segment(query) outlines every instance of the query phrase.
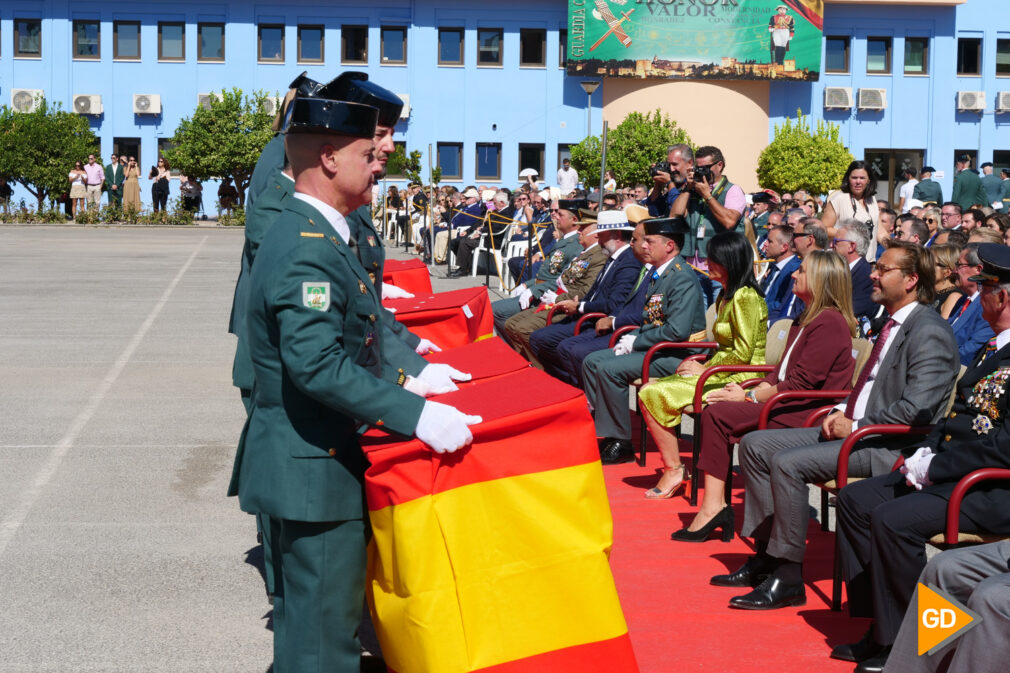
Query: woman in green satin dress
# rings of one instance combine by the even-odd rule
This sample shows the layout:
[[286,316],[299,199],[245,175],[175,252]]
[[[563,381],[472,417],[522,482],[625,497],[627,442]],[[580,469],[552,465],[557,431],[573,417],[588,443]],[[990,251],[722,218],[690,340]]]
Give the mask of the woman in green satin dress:
[[[674,375],[656,380],[641,389],[639,394],[640,406],[650,433],[655,437],[661,434],[673,434],[681,419],[681,410],[693,403],[696,384],[702,372],[709,367],[719,365],[764,365],[767,328],[767,307],[753,272],[753,251],[745,237],[740,233],[729,231],[716,235],[708,244],[708,266],[711,279],[723,285],[723,290],[717,301],[717,316],[712,332],[719,347],[707,362],[683,361]],[[677,492],[686,481],[686,470],[677,450],[661,450],[664,471],[656,487],[646,492],[646,498],[655,499],[668,498]],[[704,396],[731,383],[738,383],[754,376],[750,373],[721,373],[712,376],[705,383]],[[656,442],[661,446],[676,446],[675,442]]]

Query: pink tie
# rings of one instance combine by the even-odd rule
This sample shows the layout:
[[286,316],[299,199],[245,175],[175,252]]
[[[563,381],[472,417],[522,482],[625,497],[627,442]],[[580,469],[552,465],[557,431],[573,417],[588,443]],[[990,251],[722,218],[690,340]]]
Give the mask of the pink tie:
[[845,410],[845,417],[853,421],[853,415],[857,401],[872,371],[879,359],[892,327],[897,324],[893,319],[889,319],[882,329],[877,338],[868,360],[862,369],[854,387],[853,388],[848,399]]

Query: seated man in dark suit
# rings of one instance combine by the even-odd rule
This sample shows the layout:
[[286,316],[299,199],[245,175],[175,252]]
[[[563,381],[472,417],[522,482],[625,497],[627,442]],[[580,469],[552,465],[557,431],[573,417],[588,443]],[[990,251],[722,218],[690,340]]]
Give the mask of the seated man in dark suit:
[[597,229],[597,242],[607,255],[607,261],[593,285],[584,296],[557,302],[558,311],[568,315],[566,319],[533,331],[528,340],[531,360],[535,365],[539,364],[546,370],[546,362],[553,361],[557,347],[562,341],[573,336],[577,319],[583,314],[600,312],[610,315],[615,314],[640,278],[642,265],[635,256],[630,243],[637,225],[630,223],[624,211],[605,211],[598,214]]
[[[871,275],[874,301],[883,306],[891,318],[881,333],[850,395],[824,420],[820,427],[755,431],[744,436],[740,443],[740,466],[745,479],[745,516],[741,535],[755,538],[757,553],[733,574],[713,576],[711,583],[718,586],[756,588],[729,601],[731,607],[761,611],[806,603],[802,571],[808,523],[808,485],[835,477],[838,452],[845,438],[860,426],[879,423],[927,424],[939,419],[958,369],[950,326],[930,307],[935,293],[933,258],[924,248],[901,242],[892,242]],[[850,476],[867,476],[889,472],[899,453],[898,448],[876,443],[858,446],[849,460]]]
[[503,191],[490,193],[492,198],[485,201],[485,216],[481,222],[477,222],[477,226],[472,226],[465,237],[459,237],[449,243],[456,257],[456,269],[448,273],[449,277],[458,277],[470,274],[474,255],[477,248],[482,246],[487,247],[491,245],[490,241],[494,239],[494,246],[500,249],[506,231],[511,225],[513,210],[509,203],[509,196]]
[[957,264],[958,288],[964,294],[952,310],[948,320],[952,326],[957,343],[959,356],[962,364],[969,364],[980,347],[993,336],[993,331],[983,314],[978,285],[973,279],[983,269],[978,253],[980,243],[970,243],[962,250]]
[[793,228],[787,225],[776,225],[769,229],[765,251],[765,255],[771,262],[761,282],[761,286],[768,308],[769,326],[781,317],[782,312],[792,298],[793,274],[801,265],[802,260],[794,251],[792,246],[793,236]]
[[[841,491],[838,500],[839,551],[852,617],[874,617],[874,627],[860,643],[835,647],[832,657],[861,662],[856,671],[882,671],[919,577],[926,564],[925,542],[944,529],[948,501],[958,481],[975,470],[989,467],[1010,468],[1010,387],[1004,385],[1010,377],[1010,247],[986,242],[978,250],[984,269],[973,279],[981,285],[980,299],[986,319],[996,335],[983,346],[959,381],[952,410],[905,460],[901,470],[851,484]],[[1002,481],[968,491],[960,508],[959,531],[1010,534],[1010,488]],[[1006,661],[986,670],[1003,670]]]
[[833,242],[833,250],[844,258],[850,267],[853,294],[852,298],[854,315],[858,321],[871,320],[879,311],[879,305],[874,303],[871,297],[873,286],[870,277],[872,265],[865,259],[869,244],[869,239],[864,225],[856,220],[846,219],[836,229],[836,236]]
[[[552,218],[552,208],[549,189],[541,192],[531,192],[530,199],[532,212],[528,217],[528,222],[533,226],[533,233],[532,248],[522,255],[508,259],[507,264],[512,278],[518,283],[523,283],[536,276],[544,256],[549,255],[555,243],[554,230]],[[529,236],[530,232],[526,230],[522,236],[522,240],[530,240]],[[518,240],[514,235],[513,240]]]

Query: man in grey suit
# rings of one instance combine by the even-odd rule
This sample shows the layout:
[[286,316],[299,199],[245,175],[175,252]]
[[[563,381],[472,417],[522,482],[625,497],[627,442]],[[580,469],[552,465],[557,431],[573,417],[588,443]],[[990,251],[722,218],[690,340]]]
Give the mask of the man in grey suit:
[[[859,426],[881,423],[924,425],[937,421],[959,370],[956,343],[949,325],[930,307],[934,297],[935,274],[931,252],[903,241],[892,241],[871,274],[873,301],[883,306],[891,317],[878,336],[870,356],[848,398],[839,404],[818,428],[758,431],[747,434],[740,442],[740,464],[745,480],[745,516],[741,535],[755,537],[757,553],[736,572],[711,578],[712,585],[735,587],[756,587],[750,593],[732,598],[730,607],[759,610],[806,604],[802,572],[808,517],[808,484],[832,479],[836,473],[838,452],[845,438]],[[875,446],[858,445],[849,460],[849,476],[865,477],[889,472],[904,446],[875,441]]]
[[[685,235],[691,230],[684,217],[645,220],[647,259],[653,269],[645,295],[642,326],[624,335],[615,348],[594,352],[585,358],[582,367],[586,396],[594,411],[597,435],[604,438],[600,458],[605,465],[633,460],[631,441],[632,431],[628,405],[628,385],[640,376],[646,352],[652,346],[663,341],[703,341],[705,328],[705,309],[702,291],[697,275],[680,255]],[[668,376],[673,374],[683,358],[691,351],[666,351],[653,359],[650,368],[650,376]]]

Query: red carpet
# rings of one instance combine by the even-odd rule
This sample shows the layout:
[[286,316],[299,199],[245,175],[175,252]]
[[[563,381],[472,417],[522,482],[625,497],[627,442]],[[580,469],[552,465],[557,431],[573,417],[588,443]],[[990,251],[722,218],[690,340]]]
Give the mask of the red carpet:
[[[772,672],[853,671],[855,664],[829,659],[830,648],[839,643],[857,641],[867,629],[867,620],[848,618],[845,604],[841,613],[829,611],[833,533],[823,533],[817,522],[811,520],[804,574],[807,584],[807,606],[759,612],[728,609],[728,598],[746,591],[710,586],[708,580],[713,575],[735,570],[752,550],[738,536],[729,544],[716,539],[702,544],[671,541],[669,533],[690,523],[694,510],[683,493],[669,500],[646,501],[642,494],[656,483],[660,457],[654,450],[649,453],[646,468],[633,463],[604,467],[615,527],[615,540],[611,563],[641,673],[664,673],[684,671]],[[739,530],[743,514],[742,491],[736,489],[733,502]]]

